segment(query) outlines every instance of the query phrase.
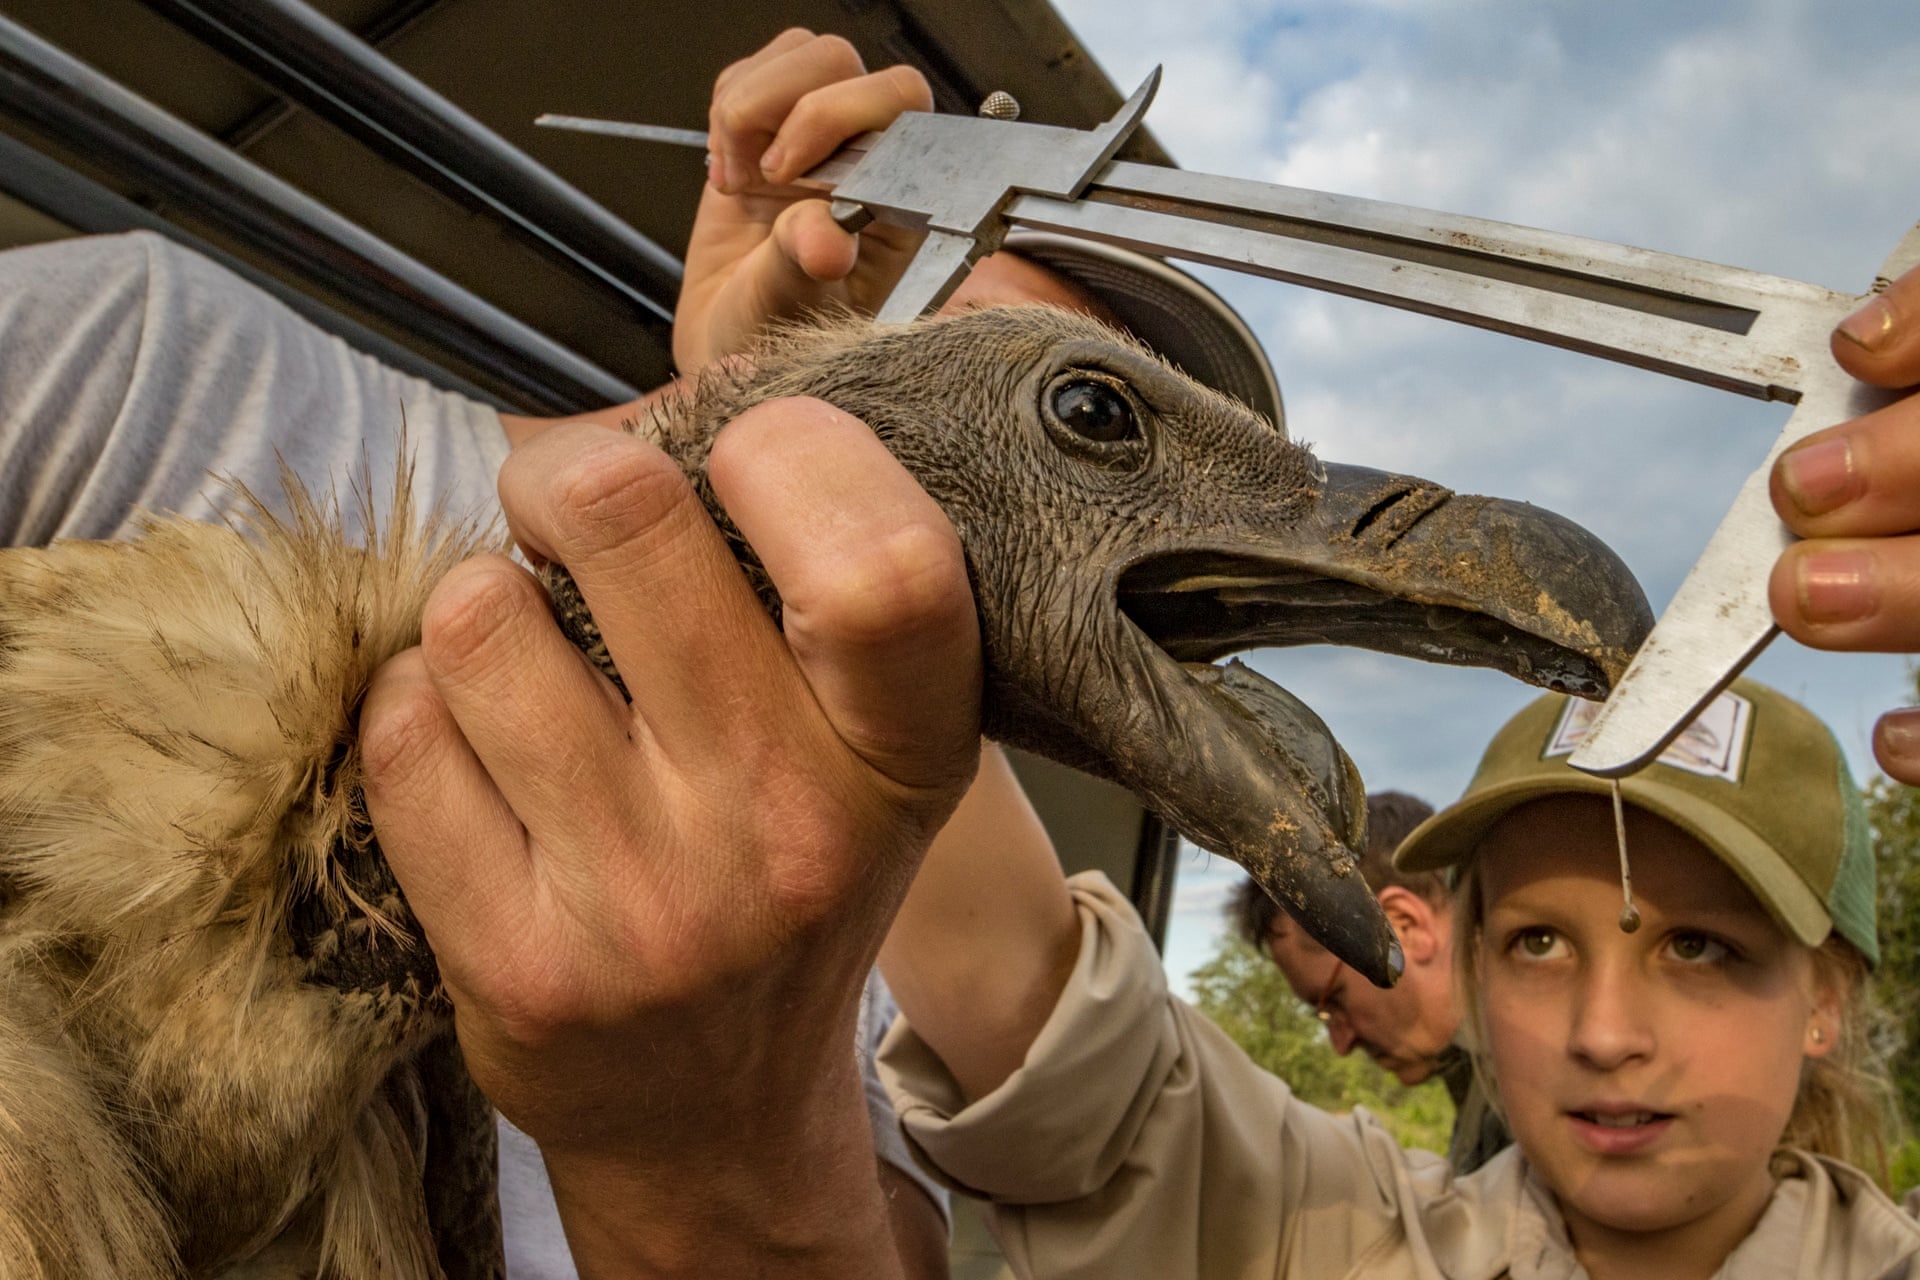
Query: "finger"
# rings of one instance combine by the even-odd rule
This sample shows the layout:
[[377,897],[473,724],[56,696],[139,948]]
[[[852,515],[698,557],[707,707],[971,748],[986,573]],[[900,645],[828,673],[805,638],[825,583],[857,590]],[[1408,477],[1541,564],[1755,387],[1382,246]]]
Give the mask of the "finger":
[[1906,708],[1885,713],[1876,724],[1873,741],[1875,757],[1881,768],[1896,781],[1912,786],[1920,786],[1920,708]]
[[1824,539],[1804,541],[1788,547],[1776,563],[1769,582],[1769,599],[1775,617],[1784,631],[1800,642],[1818,648],[1851,651],[1920,652],[1920,536],[1877,539]]
[[430,675],[422,651],[413,648],[382,665],[370,683],[358,721],[365,798],[382,849],[430,941],[461,927],[497,931],[511,929],[522,904],[528,901],[529,863],[523,829],[465,740]]
[[735,736],[748,722],[790,713],[792,667],[771,620],[688,478],[666,454],[637,437],[586,427],[551,430],[510,455],[500,474],[500,493],[511,529],[529,550],[568,567],[594,615],[615,665],[626,674],[634,709],[662,750],[688,767],[724,767]]
[[[785,203],[769,226],[746,227],[741,234],[697,240],[688,248],[687,273],[673,335],[676,364],[683,369],[697,369],[719,356],[743,352],[768,323],[841,303],[870,311],[874,300],[885,296],[909,262],[921,236],[898,228],[868,228],[856,237],[835,224],[825,202],[814,198]],[[750,203],[709,192],[703,196],[701,218],[708,218],[709,204]]]
[[1835,359],[1854,377],[1882,387],[1897,388],[1920,385],[1920,266],[1906,272],[1888,288],[1874,296],[1840,323],[1830,340]]
[[1804,537],[1869,537],[1920,531],[1920,396],[1912,396],[1858,418],[1809,436],[1781,455],[1770,474],[1770,491],[1775,508],[1789,527]]
[[715,309],[740,319],[732,324],[716,315],[716,321],[737,332],[731,335],[736,348],[771,320],[796,316],[835,297],[832,287],[853,271],[860,251],[859,238],[835,224],[824,201],[806,200],[787,206],[775,219],[770,233],[744,254],[714,302]]
[[781,590],[785,636],[820,706],[839,737],[879,773],[906,788],[959,791],[977,764],[980,669],[978,624],[961,545],[945,514],[863,423],[819,401],[777,401],[730,422],[717,439],[708,464],[713,487]]
[[757,69],[816,38],[813,32],[805,28],[795,27],[785,30],[756,52],[727,66],[716,78],[710,102],[709,148],[707,162],[709,184],[716,190],[738,190],[738,185],[728,179],[727,158],[739,150],[740,140],[719,127],[713,119],[713,104],[722,100],[742,79],[749,78]]
[[824,200],[803,200],[783,208],[770,233],[746,250],[715,291],[691,299],[682,291],[682,316],[705,306],[705,332],[697,332],[690,322],[675,322],[674,355],[684,368],[697,368],[720,355],[734,355],[749,348],[774,320],[793,319],[842,299],[841,282],[858,262],[861,243],[833,221]]
[[741,352],[772,322],[796,317],[840,299],[843,293],[837,288],[858,262],[860,241],[834,223],[823,200],[807,200],[788,206],[775,221],[771,233],[747,251],[710,305],[709,351]]
[[820,283],[834,283],[845,279],[853,271],[861,252],[861,238],[848,232],[833,220],[828,203],[821,200],[805,200],[790,206],[776,219],[771,240],[779,258],[799,280]]
[[826,85],[864,75],[865,66],[855,48],[841,36],[815,36],[762,59],[729,80],[723,88],[717,84],[709,115],[709,145],[720,172],[719,190],[735,194],[760,179],[760,158],[795,104],[808,93]]
[[933,103],[930,85],[920,70],[903,64],[853,79],[842,81],[811,91],[794,103],[765,152],[759,158],[759,166],[767,181],[780,184],[793,181],[835,153],[850,138],[870,130],[883,130],[905,111],[931,111]]
[[756,52],[729,65],[716,77],[714,93],[716,97],[730,85],[756,68],[792,49],[801,46],[815,38],[815,33],[805,27],[791,27],[781,32]]
[[592,849],[612,846],[611,834],[646,810],[640,771],[632,765],[629,718],[601,678],[558,630],[544,592],[527,572],[501,557],[481,557],[456,567],[432,592],[422,618],[422,651],[429,674],[471,751],[528,834],[531,850],[556,845]]

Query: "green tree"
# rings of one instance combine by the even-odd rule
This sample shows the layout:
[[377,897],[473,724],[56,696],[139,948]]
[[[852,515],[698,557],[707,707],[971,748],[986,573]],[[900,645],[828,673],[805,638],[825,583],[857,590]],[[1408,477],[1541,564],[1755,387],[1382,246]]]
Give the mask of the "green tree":
[[[1920,1141],[1912,1136],[1920,1130],[1920,1000],[1915,999],[1914,980],[1920,969],[1920,791],[1877,776],[1864,789],[1875,846],[1878,885],[1881,961],[1874,975],[1874,1002],[1881,1014],[1876,1044],[1884,1055],[1908,1131],[1903,1145],[1895,1148],[1892,1173],[1896,1193],[1920,1184]],[[1913,671],[1916,698],[1920,698],[1920,667]]]
[[1881,962],[1874,976],[1875,995],[1888,1024],[1883,1046],[1904,1114],[1911,1120],[1920,1120],[1920,1002],[1914,999],[1914,977],[1920,964],[1920,791],[1877,777],[1866,788],[1869,814],[1875,837],[1878,873]]
[[1313,1010],[1297,999],[1274,964],[1234,934],[1226,935],[1211,959],[1190,976],[1196,1006],[1227,1033],[1259,1065],[1287,1082],[1302,1100],[1330,1111],[1347,1112],[1360,1105],[1379,1116],[1400,1143],[1445,1153],[1453,1121],[1453,1106],[1437,1079],[1409,1089],[1360,1053],[1336,1057]]

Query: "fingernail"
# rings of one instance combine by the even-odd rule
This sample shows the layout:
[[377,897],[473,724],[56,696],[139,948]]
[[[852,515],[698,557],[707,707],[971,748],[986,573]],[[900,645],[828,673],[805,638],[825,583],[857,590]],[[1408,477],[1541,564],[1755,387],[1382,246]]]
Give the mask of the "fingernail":
[[1837,327],[1837,332],[1868,352],[1878,352],[1885,346],[1893,327],[1893,315],[1884,298],[1876,297],[1842,320]]
[[709,151],[707,158],[707,178],[710,185],[719,190],[724,188],[725,173],[723,158]]
[[784,148],[780,143],[774,143],[763,154],[760,165],[762,173],[771,179],[773,175],[781,171],[784,160]]
[[1874,611],[1873,556],[1866,551],[1837,551],[1806,555],[1799,560],[1797,567],[1798,592],[1803,616],[1811,622],[1845,622],[1865,617]]
[[1856,475],[1849,441],[1844,437],[1833,437],[1795,448],[1781,457],[1779,464],[1781,479],[1788,496],[1804,515],[1815,516],[1832,511],[1856,497]]
[[1890,711],[1881,717],[1876,726],[1875,735],[1875,753],[1884,765],[1893,760],[1920,761],[1920,709]]

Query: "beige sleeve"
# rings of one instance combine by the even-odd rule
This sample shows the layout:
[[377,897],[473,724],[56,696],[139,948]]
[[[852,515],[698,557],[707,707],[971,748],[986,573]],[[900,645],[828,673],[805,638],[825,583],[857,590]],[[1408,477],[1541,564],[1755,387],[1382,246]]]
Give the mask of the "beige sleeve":
[[1409,1159],[1366,1114],[1337,1118],[1295,1100],[1286,1084],[1258,1068],[1208,1020],[1169,993],[1156,951],[1125,899],[1103,877],[1091,872],[1071,882],[1084,931],[1076,970],[1021,1068],[993,1093],[967,1106],[950,1074],[904,1021],[896,1023],[881,1050],[881,1069],[916,1153],[956,1188],[989,1200],[1003,1249],[1019,1275],[1045,1278],[1143,1276],[1166,1280],[1261,1277],[1286,1273],[1344,1275],[1364,1255],[1394,1252],[1409,1186]]

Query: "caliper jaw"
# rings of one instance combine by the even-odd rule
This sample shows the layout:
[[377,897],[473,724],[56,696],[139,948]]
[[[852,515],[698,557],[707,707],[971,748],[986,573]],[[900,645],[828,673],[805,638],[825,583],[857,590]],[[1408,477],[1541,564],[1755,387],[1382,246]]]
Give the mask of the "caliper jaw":
[[834,191],[833,213],[841,225],[853,231],[873,220],[927,233],[927,238],[876,318],[883,324],[906,323],[938,308],[953,292],[975,260],[997,249],[1007,229],[999,214],[1015,195],[1025,193],[1074,200],[1135,130],[1156,93],[1161,73],[1157,67],[1107,122],[1090,131],[987,118],[929,113],[905,113],[892,124]]

